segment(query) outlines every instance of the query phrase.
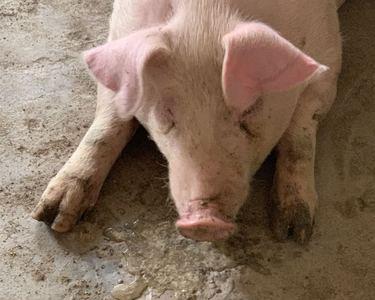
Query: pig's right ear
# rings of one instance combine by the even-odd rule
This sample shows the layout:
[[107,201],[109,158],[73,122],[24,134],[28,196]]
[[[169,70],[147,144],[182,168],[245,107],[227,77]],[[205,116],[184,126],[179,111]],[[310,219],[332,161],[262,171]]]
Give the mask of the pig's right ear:
[[314,77],[314,78],[329,69],[325,66],[320,64],[312,58],[305,54],[267,25],[256,22],[249,22],[238,24],[234,30],[223,37],[223,45],[225,49],[225,54],[222,77],[222,84],[225,100],[228,106],[242,112],[249,108],[261,94],[269,92],[278,92],[287,90]]
[[144,94],[144,72],[149,62],[158,57],[168,54],[169,50],[166,44],[164,34],[158,29],[153,28],[135,32],[124,38],[109,42],[103,45],[84,52],[83,57],[89,69],[93,76],[98,82],[116,93],[115,102],[119,109],[120,116],[125,117],[132,116],[139,107]]

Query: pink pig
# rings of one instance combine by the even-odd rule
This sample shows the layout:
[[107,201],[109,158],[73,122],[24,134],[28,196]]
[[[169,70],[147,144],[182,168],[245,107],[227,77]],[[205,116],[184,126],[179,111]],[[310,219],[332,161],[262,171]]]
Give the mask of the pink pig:
[[131,138],[139,123],[145,127],[168,161],[171,194],[175,202],[179,216],[176,225],[181,234],[194,240],[218,240],[228,238],[235,230],[235,216],[248,195],[250,179],[273,148],[277,147],[278,159],[274,178],[272,227],[277,238],[286,239],[291,232],[296,242],[305,243],[310,239],[317,205],[317,196],[314,184],[314,162],[316,135],[319,120],[329,109],[336,96],[336,84],[341,65],[341,43],[337,12],[338,2],[334,0],[230,0],[115,0],[108,43],[86,52],[84,58],[91,73],[98,83],[98,102],[95,120],[76,151],[62,169],[51,181],[32,215],[35,219],[49,223],[54,231],[63,232],[70,230],[84,212],[95,204],[102,185],[113,163]]

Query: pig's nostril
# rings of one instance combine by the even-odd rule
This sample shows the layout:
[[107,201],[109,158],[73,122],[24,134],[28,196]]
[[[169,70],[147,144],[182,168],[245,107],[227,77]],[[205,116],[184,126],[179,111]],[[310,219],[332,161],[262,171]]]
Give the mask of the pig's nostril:
[[195,216],[188,218],[182,218],[175,223],[180,233],[184,236],[191,239],[199,241],[209,241],[224,240],[230,237],[234,232],[237,226],[233,223],[214,216]]

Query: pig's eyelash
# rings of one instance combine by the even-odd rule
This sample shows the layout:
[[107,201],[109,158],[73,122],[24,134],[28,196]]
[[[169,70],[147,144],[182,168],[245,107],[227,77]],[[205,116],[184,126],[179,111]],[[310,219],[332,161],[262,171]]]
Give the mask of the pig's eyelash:
[[167,129],[163,131],[163,135],[164,133],[165,135],[171,132],[172,129],[175,128],[175,123],[173,120],[170,125]]
[[242,120],[241,122],[240,120],[239,126],[241,130],[242,131],[249,137],[251,138],[255,138],[256,136],[250,129],[244,120]]
[[254,104],[245,111],[244,112],[239,123],[240,129],[249,137],[253,139],[254,138],[257,136],[251,129],[248,125],[246,121],[246,119],[251,118],[251,116],[255,114],[261,110],[263,105],[263,101],[262,97],[259,97]]
[[164,132],[164,134],[168,134],[174,127],[175,129],[176,124],[174,120],[174,117],[172,112],[170,108],[166,108],[168,109],[166,110],[169,118],[170,123],[168,127]]

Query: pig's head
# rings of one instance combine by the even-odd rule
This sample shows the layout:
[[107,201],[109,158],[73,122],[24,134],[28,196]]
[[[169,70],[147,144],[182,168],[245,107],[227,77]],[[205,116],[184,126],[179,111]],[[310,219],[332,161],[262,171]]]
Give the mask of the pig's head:
[[[176,224],[182,234],[195,240],[213,240],[224,239],[231,235],[235,229],[234,218],[248,195],[250,177],[254,173],[281,135],[278,113],[268,114],[264,107],[272,107],[272,101],[283,100],[268,95],[288,91],[326,69],[295,47],[269,27],[261,23],[249,22],[237,24],[212,38],[208,33],[201,39],[194,38],[190,33],[177,31],[178,26],[151,28],[136,32],[122,39],[113,41],[85,53],[85,59],[93,75],[101,84],[114,91],[114,101],[122,118],[136,117],[149,133],[167,159],[169,166],[170,190],[179,214],[179,219]],[[271,128],[272,137],[262,136],[264,128]],[[293,112],[293,108],[287,111],[289,120]],[[288,102],[284,105],[294,107]]]

